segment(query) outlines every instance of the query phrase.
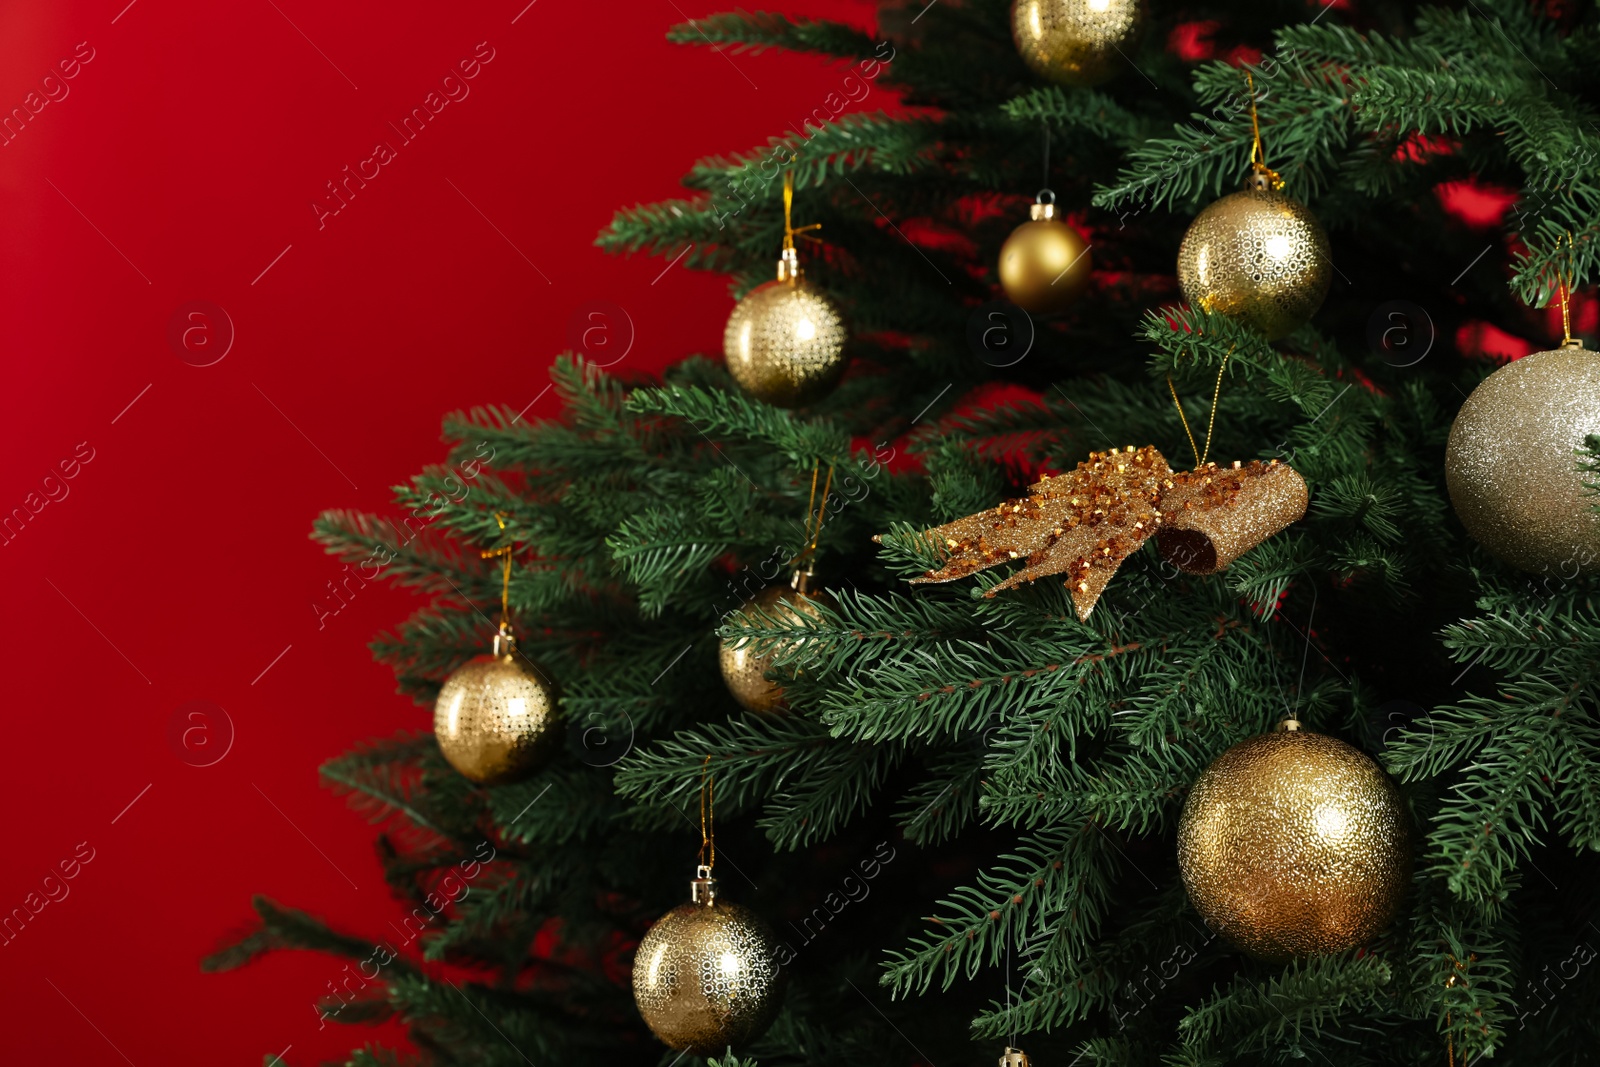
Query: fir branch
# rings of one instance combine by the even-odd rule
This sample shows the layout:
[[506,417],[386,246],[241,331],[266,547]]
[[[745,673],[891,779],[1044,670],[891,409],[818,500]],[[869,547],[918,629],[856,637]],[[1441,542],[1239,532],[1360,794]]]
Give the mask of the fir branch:
[[675,43],[709,45],[720,51],[757,54],[772,47],[794,52],[813,52],[836,57],[859,57],[872,55],[874,43],[871,37],[843,23],[812,19],[793,20],[783,14],[761,11],[750,13],[741,11],[713,15],[673,26],[668,32],[667,39]]

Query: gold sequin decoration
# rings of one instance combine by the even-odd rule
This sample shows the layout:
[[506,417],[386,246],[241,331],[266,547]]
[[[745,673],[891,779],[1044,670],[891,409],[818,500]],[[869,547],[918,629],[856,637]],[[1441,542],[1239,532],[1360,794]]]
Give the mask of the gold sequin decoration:
[[844,344],[848,335],[840,311],[827,295],[804,279],[768,281],[752,290],[736,305],[725,327],[724,348],[728,371],[740,387],[753,398],[781,407],[801,407],[822,398],[837,384],[845,368]]
[[1177,837],[1180,871],[1190,899],[1210,927],[1252,956],[1275,963],[1302,956],[1337,953],[1366,944],[1392,920],[1409,881],[1412,849],[1409,818],[1397,788],[1371,758],[1336,738],[1295,730],[1257,736],[1228,749],[1199,776],[1186,801]]
[[1329,243],[1321,225],[1303,204],[1270,188],[1251,187],[1222,198],[1205,208],[1188,228],[1179,251],[1177,273],[1185,298],[1192,307],[1229,316],[1252,327],[1272,341],[1282,338],[1308,322],[1321,305],[1331,285],[1332,265]]
[[784,973],[776,962],[776,943],[766,926],[753,913],[738,905],[716,900],[710,903],[688,903],[673,909],[650,928],[636,951],[632,985],[639,1012],[654,1034],[669,1047],[704,1055],[722,1052],[729,1045],[740,1045],[759,1036],[771,1022],[780,1004]]
[[1174,472],[1157,448],[1128,448],[1093,453],[1072,472],[1033,484],[1030,495],[932,529],[926,536],[947,555],[943,566],[911,581],[916,583],[949,581],[1026,556],[1026,565],[990,589],[987,595],[1052,574],[1064,574],[1079,619],[1086,621],[1121,562],[1156,534],[1164,556],[1189,573],[1211,574],[1304,515],[1309,496],[1303,479],[1291,468],[1275,460],[1221,467],[1211,462],[1189,472]]
[[1026,65],[1037,75],[1062,84],[1079,87],[1097,86],[1131,64],[1131,56],[1146,17],[1142,0],[1015,0],[1012,6],[1012,27],[1015,44]]
[[560,720],[554,687],[518,655],[478,656],[448,676],[435,704],[434,731],[443,754],[458,773],[479,784],[503,783],[523,777],[545,765],[561,746]]
[[1592,510],[1600,498],[1585,491],[1576,453],[1586,434],[1600,434],[1600,354],[1580,348],[1567,348],[1525,355],[1494,372],[1475,389],[1459,411],[1449,436],[1446,457],[1446,482],[1455,511],[1472,537],[1497,556],[1525,571],[1567,578],[1600,572],[1600,517]]
[[[719,656],[722,675],[729,690],[741,706],[749,711],[766,714],[784,712],[788,707],[782,687],[766,678],[765,673],[771,666],[776,649],[760,654],[747,642],[729,637],[721,642]],[[764,589],[752,602],[737,613],[748,618],[753,608],[759,608],[769,616],[796,617],[803,615],[816,618],[815,604],[831,602],[825,593],[800,593],[785,584]]]

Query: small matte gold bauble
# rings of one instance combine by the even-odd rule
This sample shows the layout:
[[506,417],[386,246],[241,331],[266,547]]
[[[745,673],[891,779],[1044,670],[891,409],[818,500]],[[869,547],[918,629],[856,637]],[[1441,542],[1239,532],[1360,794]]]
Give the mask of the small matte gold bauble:
[[651,927],[636,950],[632,986],[639,1012],[653,1033],[669,1047],[703,1056],[722,1052],[727,1046],[744,1044],[765,1032],[779,1008],[786,975],[779,966],[776,942],[767,926],[749,910],[716,898],[712,881],[703,867],[691,902],[672,909]]
[[828,296],[801,277],[792,250],[780,261],[779,278],[754,288],[735,307],[725,327],[724,348],[727,366],[736,383],[751,397],[779,407],[799,407],[818,401],[835,387],[845,370],[844,344],[848,335],[841,312]]
[[1198,777],[1185,803],[1178,834],[1179,868],[1190,899],[1207,924],[1250,955],[1275,963],[1302,956],[1336,953],[1365,944],[1392,920],[1408,883],[1411,863],[1411,832],[1408,814],[1396,787],[1371,757],[1333,737],[1291,729],[1251,738],[1225,751]]
[[[720,663],[722,674],[729,690],[741,706],[750,711],[760,713],[782,713],[788,709],[782,687],[766,678],[765,673],[771,666],[776,649],[758,655],[749,644],[741,644],[739,639],[724,638],[720,648]],[[787,585],[777,585],[764,590],[750,603],[735,613],[735,617],[753,618],[752,608],[760,608],[770,616],[797,618],[801,615],[817,618],[816,604],[829,604],[832,600],[824,593],[799,591]]]
[[1600,434],[1600,355],[1572,342],[1573,347],[1530,354],[1505,365],[1480,383],[1460,409],[1449,435],[1446,457],[1447,486],[1457,515],[1473,538],[1496,555],[1522,570],[1568,578],[1600,572],[1600,518],[1592,509],[1600,499],[1586,492],[1575,452],[1588,434]]
[[1145,18],[1143,0],[1014,0],[1012,11],[1013,37],[1022,59],[1034,73],[1059,83],[1079,87],[1095,86],[1109,79],[1125,65],[1131,65],[1131,55]]
[[476,657],[453,672],[444,683],[435,706],[434,731],[441,750],[449,763],[465,777],[482,785],[514,781],[538,770],[559,750],[562,738],[556,695],[552,685],[512,648],[508,639],[496,638],[496,655]]
[[1246,189],[1217,200],[1202,211],[1187,230],[1180,248],[1177,267],[1179,281],[1188,303],[1195,308],[1226,315],[1254,328],[1269,340],[1278,340],[1307,323],[1320,307],[1331,285],[1332,265],[1329,243],[1320,223],[1303,204],[1273,189],[1266,179],[1257,174]]
[[999,273],[1002,286],[1009,300],[1032,314],[1047,315],[1063,312],[1088,285],[1092,269],[1092,257],[1089,246],[1073,228],[1056,216],[1054,202],[1045,202],[1041,200],[1031,206],[1031,219],[1017,227],[1002,246],[999,259]]

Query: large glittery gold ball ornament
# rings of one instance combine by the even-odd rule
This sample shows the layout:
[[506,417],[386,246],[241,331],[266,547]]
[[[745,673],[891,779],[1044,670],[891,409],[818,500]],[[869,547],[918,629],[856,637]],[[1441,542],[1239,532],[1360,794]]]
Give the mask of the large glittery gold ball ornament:
[[466,778],[483,785],[513,781],[539,770],[560,749],[562,736],[554,686],[506,643],[497,648],[502,654],[476,657],[452,673],[444,683],[435,705],[434,731],[441,750],[449,763]]
[[1274,341],[1306,324],[1322,304],[1331,284],[1332,264],[1329,242],[1320,224],[1306,207],[1261,180],[1208,206],[1193,220],[1179,250],[1177,273],[1185,298],[1192,307],[1229,316],[1246,324]]
[[1014,0],[1012,11],[1013,36],[1020,55],[1034,73],[1061,84],[1084,87],[1100,84],[1131,64],[1131,55],[1145,19],[1143,0]]
[[1576,452],[1588,434],[1600,434],[1600,354],[1575,346],[1531,354],[1501,367],[1482,382],[1461,407],[1448,438],[1445,479],[1455,511],[1472,537],[1500,558],[1525,571],[1568,578],[1600,572],[1600,518],[1592,509],[1600,499],[1587,492]]
[[[766,714],[786,712],[787,704],[782,687],[764,677],[778,649],[758,654],[751,645],[736,638],[723,638],[720,649],[720,667],[727,687],[740,705],[749,711]],[[803,616],[817,618],[816,604],[828,605],[832,599],[822,592],[801,592],[787,585],[769,587],[735,613],[735,619],[755,618],[753,609],[759,609],[767,615],[786,620]]]
[[695,882],[695,899],[668,912],[650,928],[636,950],[632,985],[639,1012],[656,1037],[672,1048],[705,1056],[748,1042],[767,1030],[780,1005],[785,976],[779,965],[777,944],[767,926],[746,908],[717,899],[706,878]]
[[725,327],[724,350],[729,373],[750,397],[781,407],[800,407],[817,401],[833,389],[847,365],[844,350],[847,334],[842,315],[830,298],[802,277],[791,276],[765,283],[752,290],[735,307]]
[[1092,268],[1092,257],[1088,244],[1072,227],[1056,216],[1054,202],[1046,202],[1042,199],[1031,207],[1031,219],[1017,227],[1002,246],[999,259],[999,274],[1002,286],[1009,300],[1033,314],[1048,315],[1064,311],[1088,285]]
[[1180,822],[1178,845],[1180,871],[1190,899],[1208,925],[1253,957],[1278,962],[1301,956],[1337,953],[1366,943],[1392,920],[1410,878],[1411,834],[1408,814],[1396,787],[1372,759],[1339,739],[1299,730],[1285,730],[1248,739],[1224,752],[1199,777],[1188,796]]

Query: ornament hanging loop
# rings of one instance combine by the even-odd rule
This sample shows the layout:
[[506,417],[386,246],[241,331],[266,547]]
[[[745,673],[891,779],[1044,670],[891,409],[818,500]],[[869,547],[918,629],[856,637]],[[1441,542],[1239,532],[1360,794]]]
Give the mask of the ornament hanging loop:
[[1056,197],[1052,189],[1042,188],[1037,195],[1035,203],[1030,206],[1030,219],[1034,221],[1050,220],[1056,217]]
[[1245,69],[1249,99],[1250,115],[1252,127],[1252,144],[1250,162],[1252,172],[1247,181],[1247,186],[1260,190],[1281,190],[1285,183],[1279,174],[1265,164],[1253,83],[1253,76],[1249,70]]
[[792,206],[794,195],[794,178],[792,170],[785,170],[784,175],[783,200],[784,214],[784,231],[783,248],[778,267],[778,280],[794,283],[799,280],[801,274],[795,240],[798,235],[814,240],[818,239],[809,236],[810,232],[822,229],[822,225],[818,223],[796,228],[792,222]]
[[[509,610],[509,589],[512,567],[513,546],[509,544],[492,549],[481,551],[479,556],[484,559],[499,558],[503,559],[502,578],[501,609],[498,630],[493,640],[493,654],[497,657],[511,655],[515,649],[515,639],[511,629]],[[498,511],[493,514],[502,534],[506,531],[506,513]]]

